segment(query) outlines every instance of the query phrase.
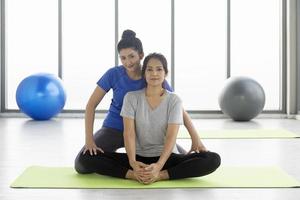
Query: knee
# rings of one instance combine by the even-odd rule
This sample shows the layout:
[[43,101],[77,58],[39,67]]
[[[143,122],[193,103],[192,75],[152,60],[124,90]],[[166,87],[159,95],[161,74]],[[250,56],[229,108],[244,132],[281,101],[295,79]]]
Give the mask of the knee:
[[82,174],[92,173],[93,172],[89,169],[89,165],[90,157],[87,153],[85,154],[84,154],[81,152],[80,151],[75,160],[74,166],[74,170],[75,169],[77,173]]
[[204,152],[206,153],[202,153],[198,154],[199,158],[199,159],[196,160],[197,166],[197,167],[199,170],[200,175],[199,176],[205,175],[209,174],[213,172],[219,167],[221,163],[221,159],[219,155],[219,154],[212,152]]
[[214,171],[219,167],[221,163],[221,159],[220,155],[214,152],[208,152],[209,156],[209,166],[210,166],[212,171]]
[[211,165],[213,169],[214,167],[215,171],[221,164],[221,159],[220,155],[214,152],[210,152],[211,156],[210,154],[211,160]]
[[200,153],[194,155],[196,156],[192,159],[193,165],[192,170],[189,172],[187,173],[192,173],[191,177],[198,177],[207,175],[213,172],[219,167],[221,163],[221,159],[219,155],[219,154],[212,152],[202,152]]

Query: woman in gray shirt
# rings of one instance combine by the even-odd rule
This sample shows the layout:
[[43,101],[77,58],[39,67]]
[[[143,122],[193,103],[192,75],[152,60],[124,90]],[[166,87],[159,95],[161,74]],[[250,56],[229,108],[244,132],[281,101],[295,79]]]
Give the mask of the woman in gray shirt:
[[128,92],[124,98],[121,114],[124,124],[124,140],[126,153],[105,152],[92,156],[85,154],[82,159],[87,159],[89,162],[87,167],[92,171],[100,174],[105,175],[136,180],[144,184],[148,184],[162,180],[204,176],[216,170],[219,166],[221,161],[220,157],[217,153],[206,151],[184,154],[177,154],[176,139],[179,127],[183,122],[183,109],[181,100],[177,95],[164,89],[162,85],[168,72],[166,58],[160,54],[154,53],[147,56],[144,60],[142,74],[145,78],[148,86],[140,91]]

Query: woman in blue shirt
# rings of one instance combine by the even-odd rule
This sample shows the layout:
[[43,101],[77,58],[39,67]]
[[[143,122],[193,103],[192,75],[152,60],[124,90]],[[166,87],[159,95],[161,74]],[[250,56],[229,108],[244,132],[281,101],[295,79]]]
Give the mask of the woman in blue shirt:
[[[124,147],[123,130],[123,122],[120,114],[124,97],[127,92],[139,90],[146,86],[145,80],[142,76],[141,61],[143,59],[144,55],[142,43],[136,36],[135,32],[129,30],[125,30],[122,35],[122,39],[118,43],[117,48],[122,65],[111,68],[100,78],[95,89],[90,97],[86,106],[85,117],[85,145],[78,154],[75,160],[75,168],[78,173],[89,173],[89,170],[86,169],[80,158],[83,154],[88,153],[91,155],[97,155],[97,152],[114,152],[118,149]],[[93,130],[95,113],[96,108],[110,89],[113,89],[113,98],[109,110],[105,119],[104,120],[102,128],[94,134]],[[187,129],[192,139],[192,145],[189,153],[193,151],[197,152],[206,151],[205,147],[198,136],[196,129],[195,129],[189,116],[186,111],[183,111],[183,115],[184,125]],[[171,89],[167,82],[164,82],[164,88],[171,91]],[[184,149],[177,145],[177,147],[180,153],[186,153]]]

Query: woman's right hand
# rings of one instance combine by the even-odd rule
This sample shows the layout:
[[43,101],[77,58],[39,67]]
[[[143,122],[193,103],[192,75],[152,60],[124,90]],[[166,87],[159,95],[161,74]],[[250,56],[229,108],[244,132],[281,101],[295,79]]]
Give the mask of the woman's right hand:
[[133,169],[133,174],[136,180],[141,183],[144,184],[145,180],[145,169],[148,165],[138,161],[130,161],[130,165]]
[[133,171],[138,172],[144,172],[146,167],[148,166],[148,165],[138,161],[132,161],[131,160],[130,165],[133,169]]
[[85,150],[84,148],[83,154],[85,154],[88,150],[91,156],[96,155],[97,155],[97,151],[101,151],[99,152],[104,153],[104,152],[99,146],[98,148],[93,139],[89,139],[91,140],[87,140],[85,146]]

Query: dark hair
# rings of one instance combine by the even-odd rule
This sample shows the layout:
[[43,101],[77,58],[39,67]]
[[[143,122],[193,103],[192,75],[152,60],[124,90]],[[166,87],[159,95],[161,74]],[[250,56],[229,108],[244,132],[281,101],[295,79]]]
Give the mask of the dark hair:
[[130,30],[125,30],[122,35],[122,37],[117,46],[118,53],[119,51],[120,53],[121,49],[130,48],[132,48],[138,52],[140,54],[144,53],[142,43],[139,38],[136,38],[136,33],[134,31]]
[[142,76],[145,77],[145,73],[147,66],[148,63],[151,58],[156,59],[160,61],[162,63],[163,67],[164,70],[166,75],[168,74],[168,70],[167,61],[164,55],[163,55],[159,53],[152,53],[145,57],[145,58],[143,62],[142,71]]

